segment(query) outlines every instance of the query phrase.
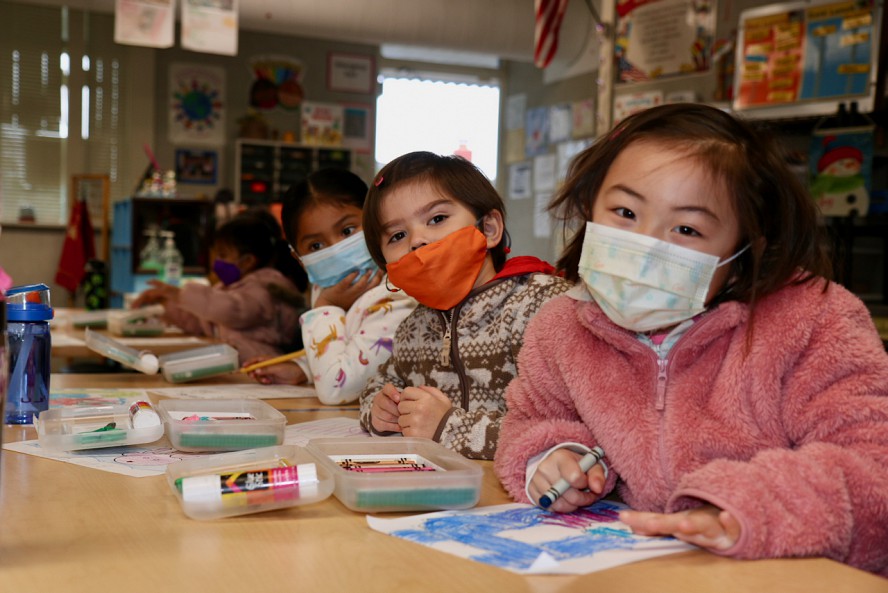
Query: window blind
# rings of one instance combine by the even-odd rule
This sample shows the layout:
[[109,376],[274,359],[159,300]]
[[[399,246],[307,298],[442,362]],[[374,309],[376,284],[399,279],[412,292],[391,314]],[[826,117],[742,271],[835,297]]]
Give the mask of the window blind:
[[[70,10],[63,7],[48,7],[0,1],[0,181],[0,221],[16,222],[23,210],[31,208],[39,224],[66,224],[72,198],[69,194],[71,174],[106,174],[110,176],[112,196],[126,195],[128,190],[120,182],[120,147],[123,140],[125,107],[122,103],[125,64],[120,47],[113,43],[113,16]],[[92,204],[90,214],[95,227],[101,220],[101,204]]]

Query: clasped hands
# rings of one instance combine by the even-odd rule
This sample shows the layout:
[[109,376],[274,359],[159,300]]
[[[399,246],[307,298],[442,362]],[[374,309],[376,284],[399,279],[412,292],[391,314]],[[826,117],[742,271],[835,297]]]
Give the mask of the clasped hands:
[[404,436],[415,437],[433,438],[442,418],[452,407],[452,403],[448,396],[439,389],[428,386],[409,387],[399,390],[391,383],[387,383],[374,397],[371,407],[371,423],[376,432],[401,432]]
[[[739,540],[741,531],[739,521],[731,514],[710,504],[705,504],[699,507],[674,513],[659,513],[626,510],[620,513],[620,520],[630,527],[635,534],[650,536],[672,536],[680,540],[711,550],[722,551],[729,549]],[[601,497],[606,481],[603,467],[598,463],[584,474],[578,463],[582,455],[566,449],[558,449],[542,461],[531,479],[528,489],[534,503],[562,476],[572,487],[553,502],[549,510],[564,513],[572,512],[581,507],[591,505]]]

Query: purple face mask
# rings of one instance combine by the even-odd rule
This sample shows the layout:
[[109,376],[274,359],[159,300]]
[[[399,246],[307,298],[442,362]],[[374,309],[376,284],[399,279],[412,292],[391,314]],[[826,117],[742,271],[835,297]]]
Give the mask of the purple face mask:
[[215,259],[213,263],[213,271],[222,283],[227,286],[237,282],[241,277],[241,272],[236,264],[220,259]]

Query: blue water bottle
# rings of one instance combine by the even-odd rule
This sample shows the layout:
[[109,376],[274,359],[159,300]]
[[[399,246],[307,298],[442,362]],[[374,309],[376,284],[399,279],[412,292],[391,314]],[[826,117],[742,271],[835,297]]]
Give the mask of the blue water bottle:
[[6,424],[32,424],[35,415],[48,408],[51,364],[51,341],[48,321],[53,318],[49,288],[44,283],[10,288],[6,293],[7,330],[9,368],[5,412]]

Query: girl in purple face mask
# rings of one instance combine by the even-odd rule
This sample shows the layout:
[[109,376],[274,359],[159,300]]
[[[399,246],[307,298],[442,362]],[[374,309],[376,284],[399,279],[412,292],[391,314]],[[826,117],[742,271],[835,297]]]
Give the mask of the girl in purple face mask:
[[226,223],[217,230],[214,238],[212,270],[218,281],[211,286],[197,283],[187,283],[180,288],[154,280],[148,282],[153,287],[142,293],[132,306],[160,303],[165,306],[164,320],[179,327],[188,334],[213,336],[237,348],[241,362],[260,357],[273,357],[301,347],[301,343],[294,344],[294,336],[299,336],[299,315],[304,308],[302,294],[307,284],[305,274],[291,259],[279,225],[270,212],[249,211]]

